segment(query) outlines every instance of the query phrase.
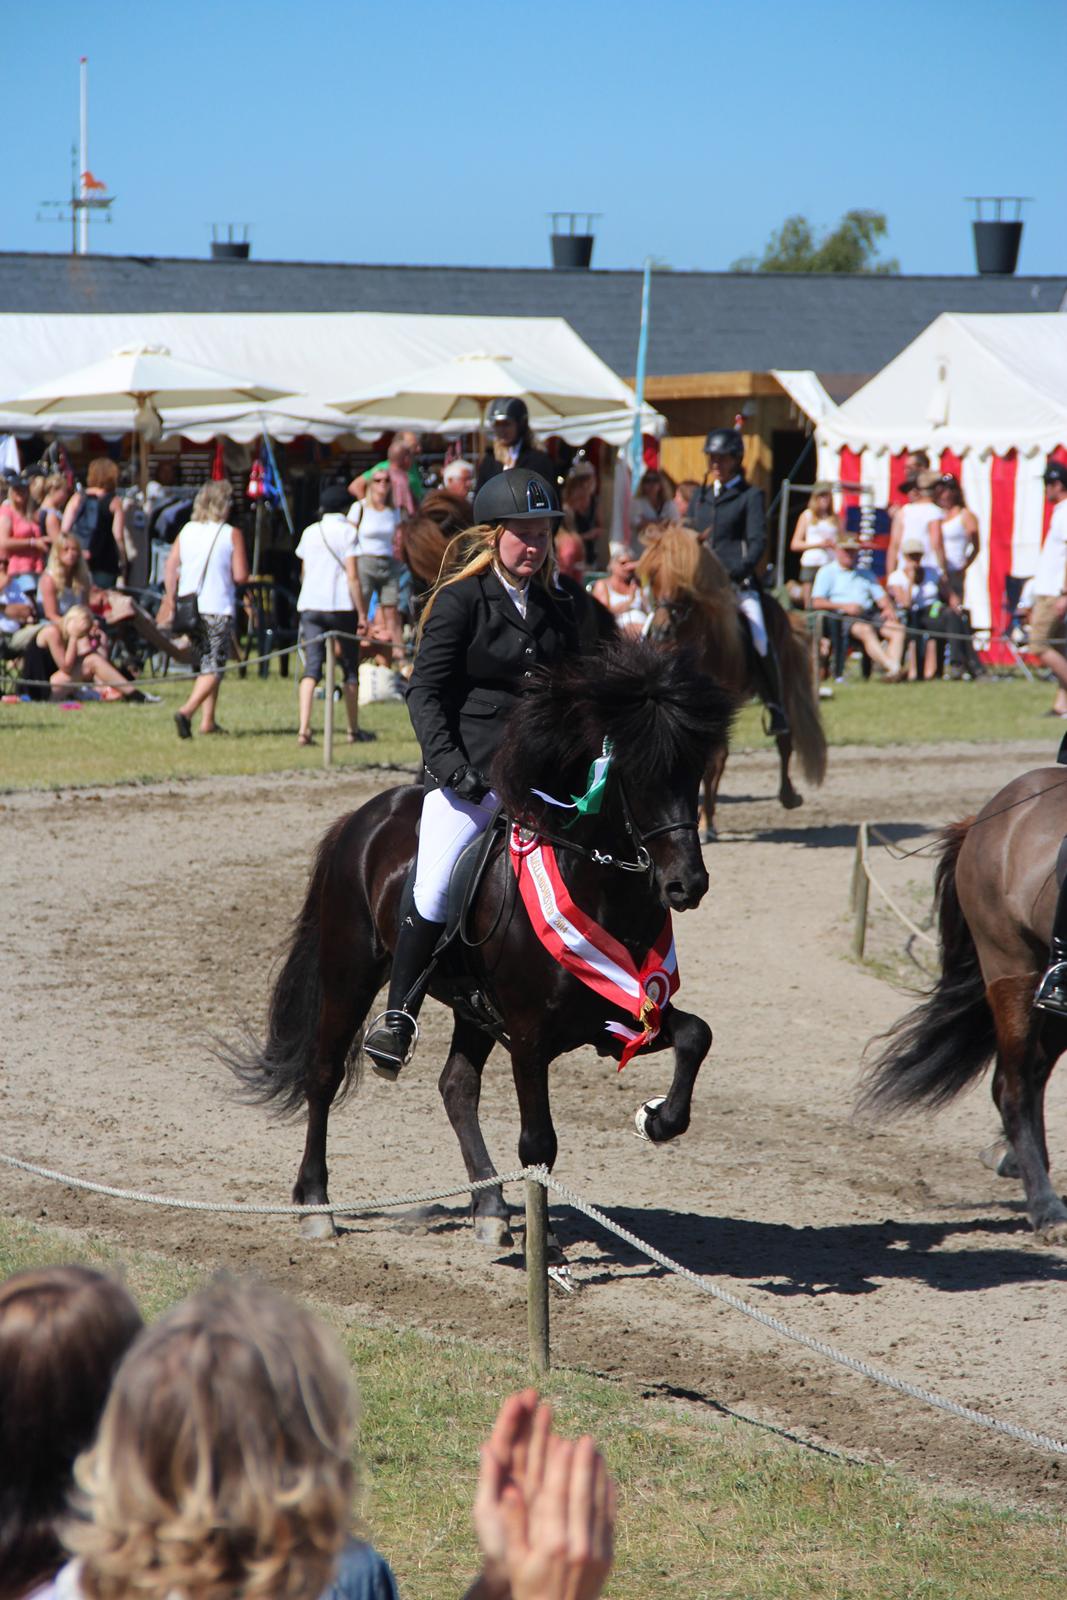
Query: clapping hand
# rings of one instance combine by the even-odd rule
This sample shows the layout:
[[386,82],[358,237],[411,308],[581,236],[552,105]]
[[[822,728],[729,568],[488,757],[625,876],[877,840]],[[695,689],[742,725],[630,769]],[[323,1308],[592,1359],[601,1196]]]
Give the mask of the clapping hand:
[[489,1439],[483,1448],[474,1520],[485,1558],[481,1592],[490,1600],[597,1600],[612,1565],[616,1495],[603,1458],[589,1436],[572,1443],[553,1433],[551,1407],[538,1403],[535,1391],[528,1390],[505,1401]]

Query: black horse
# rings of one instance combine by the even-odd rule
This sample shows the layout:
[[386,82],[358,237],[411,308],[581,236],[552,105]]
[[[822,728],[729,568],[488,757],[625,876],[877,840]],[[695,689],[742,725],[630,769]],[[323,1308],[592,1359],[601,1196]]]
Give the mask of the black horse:
[[[733,706],[730,696],[694,670],[686,656],[623,640],[598,656],[570,661],[534,683],[513,714],[492,774],[506,814],[558,841],[561,874],[575,904],[624,945],[639,967],[664,929],[665,907],[681,911],[697,906],[708,888],[696,825],[698,787],[711,752],[726,742]],[[286,1114],[308,1107],[306,1146],[293,1192],[295,1203],[327,1203],[326,1137],[330,1105],[353,1082],[364,1024],[376,994],[388,977],[402,897],[414,858],[422,789],[410,786],[384,792],[331,826],[319,848],[307,895],[272,993],[266,1042],[260,1050],[229,1061],[251,1097]],[[521,1163],[553,1165],[558,1145],[549,1107],[548,1066],[557,1056],[586,1044],[618,1059],[623,1042],[605,1028],[609,1020],[634,1026],[634,1019],[567,972],[540,943],[525,912],[501,830],[453,945],[438,961],[428,991],[453,1009],[454,1029],[439,1087],[472,1182],[497,1176],[477,1119],[482,1071],[495,1039],[509,1049],[522,1122],[518,1151]],[[694,1081],[713,1039],[706,1022],[668,1003],[651,1049],[674,1048],[675,1066],[669,1094],[637,1114],[648,1139],[662,1143],[687,1129]],[[563,828],[562,813],[534,796],[537,788],[563,799],[580,793],[606,738],[613,753],[601,812]],[[472,1196],[475,1238],[493,1246],[510,1244],[508,1211],[499,1185]],[[304,1226],[311,1238],[334,1231],[324,1213]]]

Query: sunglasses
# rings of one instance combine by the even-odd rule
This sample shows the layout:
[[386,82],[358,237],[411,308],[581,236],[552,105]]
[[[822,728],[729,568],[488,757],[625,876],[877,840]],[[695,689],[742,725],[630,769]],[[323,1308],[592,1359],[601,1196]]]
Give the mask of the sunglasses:
[[371,483],[387,483],[391,480],[386,476],[376,476],[371,479]]

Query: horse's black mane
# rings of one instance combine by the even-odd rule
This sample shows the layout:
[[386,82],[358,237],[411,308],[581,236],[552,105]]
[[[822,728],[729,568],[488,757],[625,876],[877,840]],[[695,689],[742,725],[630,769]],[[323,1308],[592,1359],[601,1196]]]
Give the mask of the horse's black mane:
[[563,799],[583,785],[587,766],[600,752],[604,738],[611,740],[614,771],[621,776],[628,792],[643,792],[650,782],[676,771],[702,772],[712,746],[726,740],[736,704],[730,694],[699,671],[686,651],[663,651],[645,641],[621,639],[595,655],[569,659],[536,679],[509,718],[507,729],[493,765],[494,785],[510,815],[527,816],[540,811],[530,792],[536,787]]

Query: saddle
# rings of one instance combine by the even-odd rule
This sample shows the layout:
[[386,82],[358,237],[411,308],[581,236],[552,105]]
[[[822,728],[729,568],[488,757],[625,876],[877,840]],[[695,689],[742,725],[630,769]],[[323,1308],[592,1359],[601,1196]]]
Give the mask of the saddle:
[[[499,845],[506,841],[508,820],[499,809],[485,830],[464,849],[453,867],[449,883],[445,927],[435,947],[424,981],[428,981],[430,993],[506,1047],[509,1041],[501,1016],[469,968],[466,956],[468,919],[482,881]],[[414,907],[415,862],[413,863],[402,890],[398,910],[398,922],[402,920]]]

